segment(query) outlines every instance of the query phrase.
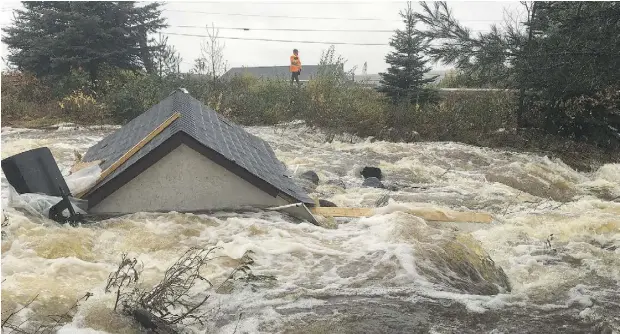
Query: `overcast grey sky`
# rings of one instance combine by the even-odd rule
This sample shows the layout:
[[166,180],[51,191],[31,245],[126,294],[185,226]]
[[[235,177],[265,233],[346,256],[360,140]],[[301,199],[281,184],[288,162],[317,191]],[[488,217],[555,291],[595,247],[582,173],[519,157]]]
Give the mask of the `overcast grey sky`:
[[[210,24],[222,28],[219,33],[225,46],[224,54],[229,67],[287,65],[293,47],[299,49],[303,65],[317,64],[322,53],[330,44],[308,44],[301,41],[384,44],[371,46],[349,45],[336,45],[336,52],[347,59],[347,68],[358,66],[357,74],[361,72],[363,63],[368,62],[368,74],[381,72],[386,69],[385,56],[390,50],[388,43],[392,32],[344,32],[256,30],[244,31],[237,28],[264,29],[311,29],[394,30],[403,26],[398,13],[406,6],[406,2],[383,1],[365,2],[301,1],[221,1],[217,2],[195,1],[167,1],[162,12],[170,27],[165,29],[169,42],[175,46],[183,59],[181,71],[189,71],[200,52],[201,37],[173,35],[172,34],[206,35],[205,25]],[[486,31],[491,24],[502,22],[505,10],[515,12],[520,6],[517,1],[447,1],[456,18],[471,29]],[[12,9],[22,7],[18,1],[3,1],[0,23],[3,27],[12,22]],[[225,39],[225,37],[260,39],[292,40],[297,42],[278,42]],[[7,53],[6,45],[2,44],[2,57]],[[420,9],[418,2],[414,2],[414,9]],[[290,18],[290,16],[307,17],[313,18]],[[446,68],[436,64],[436,68]]]

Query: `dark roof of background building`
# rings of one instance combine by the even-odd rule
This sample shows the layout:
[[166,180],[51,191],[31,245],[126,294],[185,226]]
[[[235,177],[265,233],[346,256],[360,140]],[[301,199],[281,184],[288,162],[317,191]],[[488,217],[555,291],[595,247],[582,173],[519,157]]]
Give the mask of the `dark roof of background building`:
[[[84,156],[83,161],[105,160],[101,165],[103,171],[177,111],[182,115],[160,133],[86,195],[89,200],[93,199],[95,204],[110,194],[181,144],[187,144],[207,157],[255,185],[273,195],[282,192],[299,201],[312,204],[312,199],[289,177],[286,167],[277,157],[267,142],[251,134],[181,90],[176,90],[163,100],[90,148]],[[119,177],[120,182],[114,182]]]
[[[290,80],[291,76],[289,66],[267,66],[263,67],[234,67],[227,71],[223,76],[223,78],[231,78],[236,75],[249,74],[261,78]],[[317,75],[319,69],[319,65],[303,65],[299,80],[304,81],[308,80]]]

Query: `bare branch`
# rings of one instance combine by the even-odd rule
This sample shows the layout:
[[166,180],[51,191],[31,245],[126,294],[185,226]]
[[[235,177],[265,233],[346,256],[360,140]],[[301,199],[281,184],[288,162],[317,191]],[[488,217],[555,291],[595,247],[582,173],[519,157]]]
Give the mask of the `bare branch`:
[[38,297],[39,295],[38,293],[36,296],[32,298],[32,299],[19,309],[10,313],[2,322],[1,326],[0,327],[2,328],[6,327],[9,323],[9,321],[12,317],[31,305]]
[[[136,268],[137,260],[128,258],[123,253],[118,269],[110,274],[106,288],[106,293],[116,293],[115,312],[119,303],[123,305],[122,313],[131,316],[145,328],[163,330],[167,332],[175,332],[174,326],[191,319],[202,324],[202,319],[206,316],[206,312],[197,312],[201,307],[205,305],[211,296],[208,292],[197,301],[195,296],[191,291],[199,281],[206,282],[210,288],[214,285],[200,273],[209,262],[223,256],[214,256],[216,247],[208,249],[193,247],[188,250],[171,266],[167,269],[162,280],[151,289],[147,291],[139,291],[135,288],[140,278],[140,271]],[[252,251],[248,251],[241,259],[239,264],[218,287],[218,289],[242,272],[249,280],[261,280],[262,278],[251,275],[249,266],[254,262],[249,255]]]
[[224,52],[225,44],[221,42],[220,43],[219,32],[212,23],[211,27],[206,27],[208,38],[201,43],[201,56],[196,60],[195,69],[198,73],[204,74],[205,72],[215,80],[221,76],[227,70],[227,64],[224,58]]
[[22,325],[30,321],[32,319],[26,319],[16,326],[8,322],[12,317],[31,305],[36,300],[39,295],[36,296],[25,305],[19,309],[10,313],[2,323],[1,328],[4,329],[9,329],[11,333],[35,334],[40,333],[54,333],[57,329],[65,323],[72,321],[73,317],[71,313],[77,309],[81,302],[86,300],[94,294],[87,292],[84,296],[78,299],[71,307],[67,309],[65,313],[56,315],[48,315],[48,318],[53,322],[49,324],[41,324],[33,330],[26,330],[21,328]]
[[49,315],[48,317],[53,320],[55,319],[55,320],[54,324],[48,329],[52,331],[64,322],[66,323],[71,321],[73,319],[73,315],[69,314],[73,311],[78,309],[77,308],[80,304],[80,302],[85,301],[89,298],[93,296],[93,294],[89,292],[87,292],[84,296],[78,299],[65,313],[58,315]]
[[243,313],[241,312],[238,317],[238,318],[233,334],[236,334],[238,327],[239,324],[241,320]]
[[[105,289],[105,293],[110,293],[114,287],[115,289],[116,297],[114,306],[114,310],[116,312],[119,302],[124,301],[127,299],[131,299],[137,292],[135,286],[140,277],[141,270],[137,267],[137,260],[127,258],[127,254],[122,254],[121,262],[117,270],[109,275]],[[126,291],[132,289],[128,292]]]

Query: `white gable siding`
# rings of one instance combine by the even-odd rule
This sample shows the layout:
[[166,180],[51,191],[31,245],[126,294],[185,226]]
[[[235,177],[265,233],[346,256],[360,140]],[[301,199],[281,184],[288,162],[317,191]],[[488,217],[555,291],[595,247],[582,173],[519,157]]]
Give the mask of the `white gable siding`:
[[282,205],[287,203],[282,199],[273,197],[185,145],[181,145],[139,175],[107,197],[88,211],[95,213],[127,213],[157,211],[192,211],[228,208],[237,208],[246,206],[261,207]]

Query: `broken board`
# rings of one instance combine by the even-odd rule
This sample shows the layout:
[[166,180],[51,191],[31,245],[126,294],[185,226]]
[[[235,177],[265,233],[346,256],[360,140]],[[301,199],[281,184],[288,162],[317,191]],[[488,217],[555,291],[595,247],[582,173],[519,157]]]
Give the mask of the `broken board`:
[[[477,212],[466,212],[442,210],[426,208],[417,208],[404,210],[402,211],[422,218],[428,221],[457,222],[491,223],[493,220],[493,216],[487,213]],[[359,208],[337,207],[314,207],[309,209],[312,214],[333,217],[368,217],[376,214],[375,209],[371,208]]]
[[99,177],[94,185],[89,189],[85,190],[75,197],[81,198],[92,189],[98,185],[101,181],[123,164],[143,147],[159,134],[165,129],[174,121],[182,115],[176,111],[167,119],[161,124],[135,145],[110,166],[103,171]]
[[277,207],[268,208],[267,210],[274,211],[281,211],[287,213],[292,216],[304,220],[306,220],[315,225],[320,225],[316,218],[308,208],[302,203],[295,203],[293,204],[285,205]]
[[78,171],[82,169],[97,165],[99,165],[103,162],[105,161],[101,160],[94,160],[96,161],[85,162],[81,162],[83,161],[78,162],[74,165],[72,167],[70,170],[70,174],[76,173]]

